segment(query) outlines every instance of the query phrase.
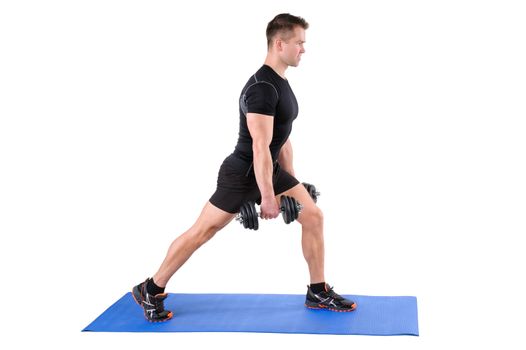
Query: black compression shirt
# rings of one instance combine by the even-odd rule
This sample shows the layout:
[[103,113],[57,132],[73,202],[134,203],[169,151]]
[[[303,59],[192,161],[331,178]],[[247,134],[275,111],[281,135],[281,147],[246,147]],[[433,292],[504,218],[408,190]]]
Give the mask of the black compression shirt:
[[240,124],[238,142],[235,148],[234,154],[243,159],[249,162],[253,162],[252,139],[247,126],[246,113],[255,113],[272,116],[274,117],[273,130],[273,136],[269,147],[273,161],[277,160],[281,148],[288,138],[292,129],[292,124],[298,113],[298,104],[294,94],[287,80],[278,75],[270,66],[264,65],[248,80],[243,89],[239,100],[240,110]]

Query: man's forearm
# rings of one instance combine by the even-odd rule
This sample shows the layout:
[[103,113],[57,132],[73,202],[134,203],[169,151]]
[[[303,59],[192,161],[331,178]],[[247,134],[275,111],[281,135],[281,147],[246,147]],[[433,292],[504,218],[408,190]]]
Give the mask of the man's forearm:
[[267,148],[262,150],[258,149],[253,149],[253,163],[256,180],[259,189],[261,193],[262,198],[274,198],[273,180],[272,182],[273,170],[273,164],[271,155],[270,150]]

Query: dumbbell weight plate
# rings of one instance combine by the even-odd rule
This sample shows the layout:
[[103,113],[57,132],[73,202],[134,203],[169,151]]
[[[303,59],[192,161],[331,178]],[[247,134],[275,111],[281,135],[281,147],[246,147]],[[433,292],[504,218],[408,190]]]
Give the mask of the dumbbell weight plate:
[[293,212],[294,210],[291,204],[292,204],[289,196],[287,196],[285,197],[287,205],[286,218],[286,224],[290,224],[293,220]]
[[297,209],[295,204],[296,200],[291,197],[289,197],[289,205],[291,209],[290,216],[290,222],[294,222],[297,217]]
[[291,222],[296,220],[297,219],[299,214],[298,207],[298,203],[293,197],[289,197],[290,199],[290,203],[293,210],[292,209],[292,213]]
[[286,224],[289,224],[294,221],[295,210],[294,207],[294,200],[293,198],[288,196],[284,196],[286,205],[285,206],[286,209],[284,213],[284,219]]
[[303,184],[306,189],[311,197],[316,204],[317,201],[317,191],[315,186],[311,184],[303,182]]
[[250,227],[254,230],[258,230],[259,226],[258,219],[258,214],[256,210],[255,205],[252,201],[251,203],[252,223],[252,227]]
[[246,203],[243,203],[240,209],[240,215],[242,219],[242,223],[244,228],[249,228],[250,213],[251,213],[250,209],[250,205],[248,202],[244,202]]
[[248,203],[245,203],[244,211],[245,211],[246,224],[246,228],[251,229],[252,229],[252,212],[250,208],[250,202],[246,202]]
[[298,220],[297,219],[299,215],[299,206],[296,200],[293,199],[294,216],[294,220]]
[[249,206],[247,207],[248,215],[248,227],[249,229],[253,229],[255,224],[254,223],[254,214],[253,210],[254,206],[251,201],[250,203],[249,201]]
[[288,224],[289,224],[288,218],[290,211],[288,200],[288,197],[286,196],[281,196],[280,203],[282,212],[282,216],[285,223]]

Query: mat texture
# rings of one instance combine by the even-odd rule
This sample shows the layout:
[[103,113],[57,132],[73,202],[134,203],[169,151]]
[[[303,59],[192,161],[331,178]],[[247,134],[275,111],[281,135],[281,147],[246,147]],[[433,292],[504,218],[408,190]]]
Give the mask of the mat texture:
[[174,312],[173,320],[162,323],[150,323],[144,318],[142,310],[134,301],[131,293],[127,293],[83,330],[101,332],[245,332],[278,333],[329,334],[383,335],[418,335],[417,299],[411,296],[371,296],[345,295],[357,303],[358,307],[354,312],[341,313],[324,310],[312,310],[304,307],[305,295],[267,294],[170,294],[165,301],[165,308]]

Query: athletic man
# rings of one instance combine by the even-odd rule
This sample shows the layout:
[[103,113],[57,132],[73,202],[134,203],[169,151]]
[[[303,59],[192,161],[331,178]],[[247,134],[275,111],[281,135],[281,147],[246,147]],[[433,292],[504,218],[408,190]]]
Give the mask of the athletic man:
[[298,113],[298,104],[284,72],[290,66],[297,67],[304,51],[305,34],[308,24],[303,18],[281,13],[269,23],[266,30],[268,50],[264,65],[250,78],[242,90],[240,98],[240,125],[238,142],[233,153],[225,159],[219,170],[216,191],[205,205],[199,217],[193,226],[173,241],[162,264],[156,274],[133,288],[133,295],[138,304],[142,306],[147,320],[155,322],[166,321],[172,317],[172,312],[164,309],[165,287],[170,279],[192,254],[232,220],[244,201],[260,202],[261,219],[275,219],[280,213],[278,202],[281,195],[291,196],[304,206],[297,221],[302,225],[302,248],[309,270],[311,283],[308,287],[305,305],[310,308],[324,308],[334,311],[353,311],[356,307],[355,303],[340,296],[325,282],[324,265],[323,215],[304,187],[294,176],[292,157],[292,146],[289,138],[294,120]]

